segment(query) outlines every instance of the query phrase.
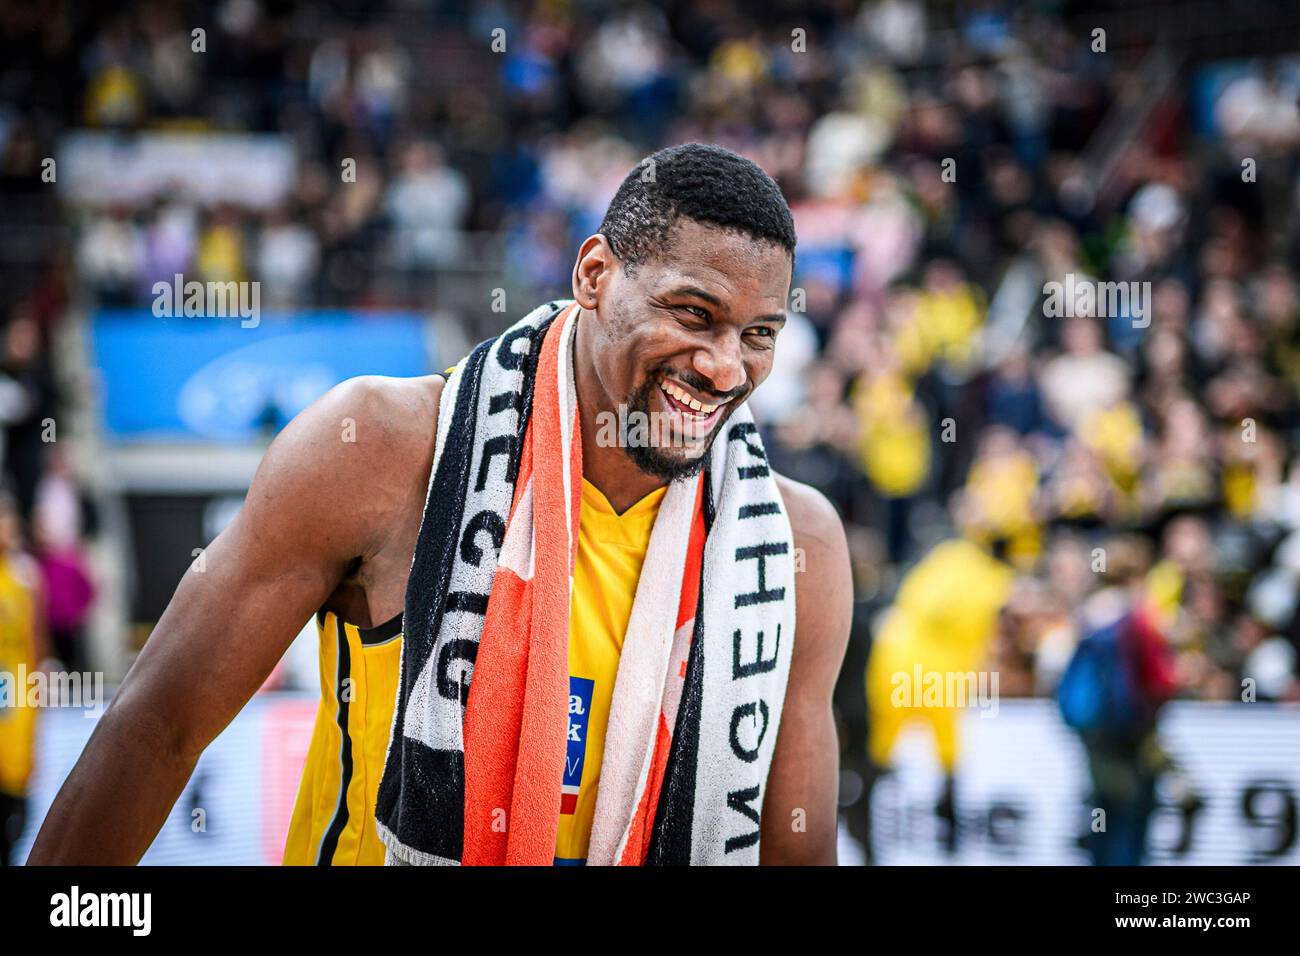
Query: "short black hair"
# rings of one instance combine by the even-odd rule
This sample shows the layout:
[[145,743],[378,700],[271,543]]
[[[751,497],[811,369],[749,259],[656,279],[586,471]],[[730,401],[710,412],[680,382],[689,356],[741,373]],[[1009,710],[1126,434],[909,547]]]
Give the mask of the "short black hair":
[[791,211],[777,183],[755,163],[721,146],[690,143],[661,149],[642,160],[623,180],[608,208],[599,230],[609,241],[617,258],[629,269],[665,251],[673,225],[680,216],[782,245],[794,261],[796,237]]

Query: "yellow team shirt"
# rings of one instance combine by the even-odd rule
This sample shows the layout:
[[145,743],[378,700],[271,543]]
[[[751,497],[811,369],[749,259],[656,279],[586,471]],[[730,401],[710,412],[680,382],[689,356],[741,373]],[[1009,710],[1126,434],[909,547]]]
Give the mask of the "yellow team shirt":
[[997,628],[1000,610],[1009,598],[1016,573],[976,544],[964,539],[951,539],[936,546],[903,579],[893,605],[886,613],[870,654],[865,679],[870,717],[867,752],[877,766],[887,766],[901,729],[912,720],[930,724],[939,759],[946,772],[954,770],[958,756],[958,723],[961,712],[952,706],[917,705],[912,690],[919,667],[923,682],[930,675],[964,674],[980,667]]
[[585,865],[594,811],[607,722],[622,646],[650,536],[666,487],[657,489],[618,516],[603,494],[584,478],[571,610],[569,650],[570,690],[568,741],[555,860],[556,865]]
[[0,792],[15,797],[24,797],[34,762],[36,708],[28,705],[28,686],[22,678],[35,672],[38,666],[35,636],[35,566],[27,557],[0,556],[0,681],[5,685],[0,696]]
[[[375,827],[375,804],[388,744],[399,677],[401,647],[400,616],[375,629],[360,629],[330,613],[319,614],[321,698],[283,857],[286,865],[383,865],[385,850]],[[571,610],[569,651],[570,681],[568,739],[555,858],[556,865],[584,865],[594,813],[607,720],[623,641],[650,535],[666,488],[657,489],[619,516],[597,488],[584,479]]]
[[318,615],[320,697],[312,736],[289,828],[283,862],[287,865],[383,865],[385,854],[374,820],[378,787],[384,765],[400,673],[401,615],[374,629],[361,629],[329,612]]
[[855,387],[853,402],[862,430],[858,450],[860,467],[878,490],[888,497],[907,497],[916,493],[929,476],[931,464],[929,422],[921,405],[916,400],[911,386],[902,375],[891,371],[879,374]]

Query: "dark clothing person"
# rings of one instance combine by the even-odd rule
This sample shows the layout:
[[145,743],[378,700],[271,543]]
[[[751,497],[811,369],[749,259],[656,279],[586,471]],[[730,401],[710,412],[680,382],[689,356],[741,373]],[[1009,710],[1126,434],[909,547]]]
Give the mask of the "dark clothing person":
[[1078,732],[1086,750],[1092,785],[1088,831],[1083,843],[1096,865],[1141,865],[1146,857],[1146,829],[1156,805],[1156,783],[1170,762],[1157,742],[1157,719],[1160,710],[1173,693],[1175,682],[1168,646],[1149,613],[1139,606],[1108,622],[1085,632],[1057,691],[1064,721]]

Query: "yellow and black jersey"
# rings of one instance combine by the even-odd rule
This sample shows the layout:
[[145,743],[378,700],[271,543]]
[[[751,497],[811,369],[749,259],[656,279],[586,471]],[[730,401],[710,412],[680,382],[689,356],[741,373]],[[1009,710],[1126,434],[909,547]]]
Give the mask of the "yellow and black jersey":
[[317,614],[321,695],[311,741],[287,837],[284,861],[286,865],[383,865],[384,848],[378,837],[374,817],[377,792],[385,761],[400,670],[402,615],[370,630],[343,621],[331,611]]
[[[321,699],[286,846],[285,864],[381,865],[385,854],[374,823],[375,803],[388,745],[399,678],[401,649],[401,616],[373,630],[359,629],[329,613],[319,615]],[[667,488],[657,489],[619,515],[595,486],[583,479],[579,534],[570,616],[570,689],[566,753],[555,858],[555,865],[585,865],[593,820],[607,723],[624,638],[651,532]]]

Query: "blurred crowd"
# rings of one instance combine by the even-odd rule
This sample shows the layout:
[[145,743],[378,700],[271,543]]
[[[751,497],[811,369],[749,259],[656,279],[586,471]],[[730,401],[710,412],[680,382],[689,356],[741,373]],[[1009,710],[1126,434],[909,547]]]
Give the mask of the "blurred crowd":
[[[984,0],[935,8],[913,0],[836,0],[792,7],[777,3],[393,3],[374,6],[229,0],[212,5],[156,1],[86,7],[0,3],[0,162],[6,194],[26,193],[33,218],[53,216],[72,229],[8,310],[0,404],[10,435],[4,466],[30,513],[41,480],[59,470],[23,436],[57,399],[48,370],[49,331],[74,294],[92,305],[146,304],[158,279],[260,280],[265,307],[413,305],[391,275],[437,276],[471,265],[489,235],[505,276],[538,299],[566,294],[576,246],[596,228],[620,179],[643,155],[669,142],[714,141],[751,157],[778,179],[793,208],[800,242],[792,312],[772,378],[753,399],[778,468],[825,491],[849,527],[859,606],[844,693],[861,699],[863,667],[874,624],[910,568],[942,541],[965,536],[1017,572],[990,648],[1006,695],[1050,694],[1077,640],[1074,612],[1098,587],[1113,550],[1141,555],[1148,593],[1176,652],[1180,696],[1238,700],[1248,677],[1259,699],[1300,699],[1300,468],[1295,429],[1300,369],[1300,133],[1294,81],[1262,61],[1218,97],[1213,137],[1193,131],[1184,82],[1154,103],[1101,176],[1086,150],[1104,120],[1131,98],[1141,56],[1099,52],[1049,6]],[[66,129],[278,134],[294,147],[293,188],[274,204],[204,203],[169,183],[132,200],[43,206],[40,165]],[[1045,303],[1053,283],[1128,282],[1145,298],[1124,308],[1055,316]],[[27,396],[15,413],[5,399],[10,381]]]

